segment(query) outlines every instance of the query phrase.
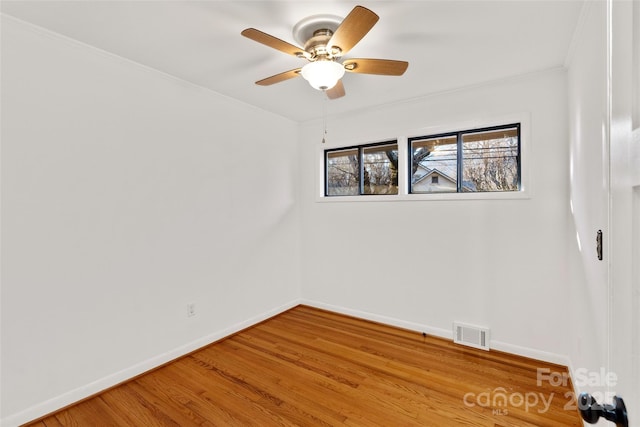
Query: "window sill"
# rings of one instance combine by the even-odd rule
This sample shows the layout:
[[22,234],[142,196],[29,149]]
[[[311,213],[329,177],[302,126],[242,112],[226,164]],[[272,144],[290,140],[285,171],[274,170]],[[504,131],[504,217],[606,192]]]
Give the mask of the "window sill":
[[527,200],[532,198],[528,191],[522,190],[523,191],[505,192],[490,192],[468,193],[443,193],[421,194],[376,195],[346,196],[317,196],[316,202],[323,203],[346,202],[405,202],[428,201],[458,201],[481,200]]

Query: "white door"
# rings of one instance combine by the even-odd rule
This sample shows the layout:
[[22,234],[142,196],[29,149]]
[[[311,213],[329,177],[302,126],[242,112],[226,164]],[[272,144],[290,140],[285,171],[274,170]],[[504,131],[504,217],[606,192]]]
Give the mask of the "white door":
[[617,382],[611,391],[623,397],[626,404],[631,426],[640,426],[640,246],[640,66],[640,2],[609,0],[609,75],[610,87],[609,92],[610,114],[609,142],[610,146],[610,202],[609,206],[610,228],[609,301],[610,305],[609,344],[610,371],[616,373]]
[[[589,350],[597,354],[591,359],[579,353],[582,362],[604,360],[607,373],[616,376],[612,381],[605,381],[606,392],[597,389],[595,384],[588,384],[580,390],[599,397],[593,413],[583,414],[599,425],[611,425],[603,415],[609,420],[621,414],[614,409],[614,395],[623,398],[626,405],[629,426],[640,426],[640,25],[640,0],[608,0],[594,3],[596,22],[587,28],[599,34],[606,27],[606,40],[596,35],[585,40],[597,41],[589,46],[591,54],[581,56],[592,59],[597,71],[575,68],[572,78],[580,82],[580,72],[591,75],[591,87],[581,86],[580,98],[588,100],[577,106],[584,108],[591,106],[595,109],[585,116],[588,122],[580,126],[589,132],[576,140],[587,140],[592,150],[596,149],[593,124],[600,117],[604,117],[602,138],[603,144],[602,161],[606,210],[602,213],[599,187],[587,188],[586,198],[595,202],[588,214],[601,213],[596,219],[603,220],[604,242],[603,263],[589,272],[594,285],[584,289],[601,291],[606,281],[606,293],[592,294],[603,298],[588,301],[593,302],[591,315],[605,325],[606,331],[590,329],[593,342]],[[603,48],[606,52],[606,71],[598,66]],[[584,312],[583,321],[588,322],[591,317],[589,312]],[[617,426],[627,425],[623,419],[616,419]],[[606,93],[606,101],[599,97],[603,88]],[[592,165],[597,165],[597,155],[592,157]],[[606,354],[599,353],[606,346]],[[605,88],[598,84],[604,80]],[[594,314],[593,307],[600,311]],[[598,276],[594,272],[605,273]]]

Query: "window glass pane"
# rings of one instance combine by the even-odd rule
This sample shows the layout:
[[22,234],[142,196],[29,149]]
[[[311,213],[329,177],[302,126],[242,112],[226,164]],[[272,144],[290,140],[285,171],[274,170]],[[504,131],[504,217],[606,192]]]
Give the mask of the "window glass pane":
[[357,149],[351,149],[349,150],[332,151],[326,153],[326,177],[327,183],[326,192],[328,196],[334,196],[359,195],[359,162]]
[[363,148],[363,194],[398,194],[398,153],[397,144],[390,144],[381,146],[367,147]]
[[519,190],[518,127],[483,132],[462,134],[463,164],[463,182],[462,191],[471,192],[513,191]]
[[411,193],[417,193],[452,192],[457,192],[457,136],[450,136],[411,140],[411,154],[412,158]]

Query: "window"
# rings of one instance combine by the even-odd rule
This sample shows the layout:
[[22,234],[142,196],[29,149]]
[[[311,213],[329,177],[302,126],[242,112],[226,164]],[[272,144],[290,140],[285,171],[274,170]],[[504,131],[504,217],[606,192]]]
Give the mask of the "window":
[[520,124],[455,132],[446,134],[409,138],[410,166],[410,194],[453,192],[492,192],[519,191],[521,187],[520,170]]
[[[456,136],[440,136],[410,139],[411,145],[412,161],[411,166],[412,180],[411,193],[450,192],[457,192],[457,163],[458,153],[457,140]],[[443,177],[441,183],[439,177]]]
[[506,199],[530,197],[526,191],[527,163],[522,161],[522,153],[526,151],[527,119],[523,116],[524,134],[521,122],[503,121],[504,125],[450,131],[406,138],[407,143],[399,147],[397,140],[325,149],[319,153],[324,164],[317,195],[322,199],[338,201],[367,200],[371,201],[388,200]]
[[398,152],[397,141],[325,151],[325,196],[382,195],[398,194]]
[[359,173],[359,156],[358,149],[350,149],[326,152],[326,196],[335,196],[358,195],[360,178]]

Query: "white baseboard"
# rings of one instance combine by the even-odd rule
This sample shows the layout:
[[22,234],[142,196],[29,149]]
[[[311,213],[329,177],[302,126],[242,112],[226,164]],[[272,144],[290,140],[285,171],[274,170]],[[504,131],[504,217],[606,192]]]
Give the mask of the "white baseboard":
[[491,340],[491,347],[492,349],[500,351],[546,362],[569,367],[570,361],[568,356],[520,346],[498,341]]
[[19,413],[8,415],[0,420],[0,427],[15,427],[54,412],[60,409],[99,393],[107,389],[165,364],[222,339],[277,315],[300,304],[300,300],[297,299],[246,320],[210,334],[152,358],[63,394],[33,406]]
[[451,340],[453,339],[453,334],[452,330],[448,330],[442,329],[394,318],[357,310],[310,300],[303,299],[300,303],[309,306],[355,317],[414,331],[421,333],[423,332],[434,336]]
[[[310,300],[303,299],[300,303],[310,306],[356,317],[419,332],[424,332],[431,335],[446,339],[453,340],[453,334],[452,330],[437,328],[417,323],[357,310]],[[569,366],[570,362],[568,356],[510,344],[492,340],[490,343],[492,349],[538,360],[565,366]]]

